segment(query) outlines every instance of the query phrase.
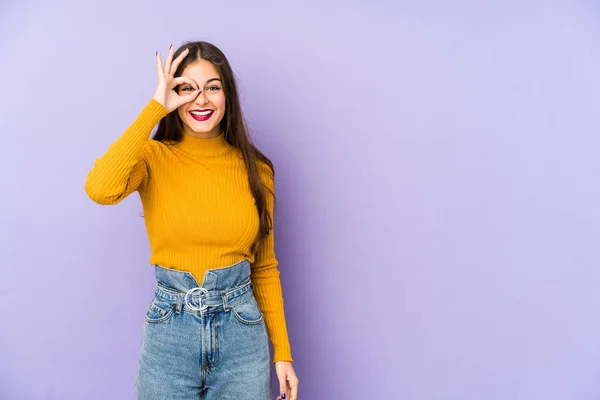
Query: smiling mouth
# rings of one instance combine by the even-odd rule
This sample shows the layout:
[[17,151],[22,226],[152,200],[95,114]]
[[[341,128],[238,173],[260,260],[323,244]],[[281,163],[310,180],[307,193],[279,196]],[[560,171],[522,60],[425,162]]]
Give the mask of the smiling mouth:
[[209,119],[213,114],[215,110],[206,110],[204,111],[189,111],[190,116],[195,120],[198,121],[205,121]]

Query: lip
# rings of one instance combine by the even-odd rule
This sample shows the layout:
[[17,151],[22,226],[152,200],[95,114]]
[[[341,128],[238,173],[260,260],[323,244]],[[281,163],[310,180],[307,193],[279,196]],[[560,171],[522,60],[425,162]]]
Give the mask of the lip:
[[206,121],[211,118],[215,111],[206,109],[207,110],[192,110],[195,111],[212,111],[211,113],[205,116],[197,116],[188,111],[188,114],[195,120],[201,122]]

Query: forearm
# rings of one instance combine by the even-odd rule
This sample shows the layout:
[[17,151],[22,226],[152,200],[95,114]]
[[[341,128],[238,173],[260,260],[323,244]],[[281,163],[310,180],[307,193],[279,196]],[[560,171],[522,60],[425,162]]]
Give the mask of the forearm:
[[165,107],[152,99],[140,113],[136,119],[125,131],[108,149],[100,158],[96,159],[93,167],[88,173],[85,184],[86,193],[94,201],[101,204],[116,204],[136,189],[146,178],[147,172],[142,160],[143,150],[155,125],[167,114]]
[[270,339],[273,345],[274,351],[274,357],[273,362],[282,361],[293,361],[290,346],[284,309],[284,302],[279,275],[281,274],[277,268],[277,262],[274,258],[270,260],[262,260],[262,265],[255,266],[252,271],[252,280],[255,286],[255,296],[265,319]]

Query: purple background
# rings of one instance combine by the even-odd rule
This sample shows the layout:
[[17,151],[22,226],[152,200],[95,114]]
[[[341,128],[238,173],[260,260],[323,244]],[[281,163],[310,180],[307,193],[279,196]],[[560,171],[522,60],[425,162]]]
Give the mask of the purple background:
[[593,1],[371,1],[309,1],[292,3],[271,1],[3,2],[0,8],[1,93],[0,222],[0,399],[132,399],[145,308],[151,299],[154,280],[138,194],[134,194],[116,207],[101,207],[87,198],[82,185],[93,163],[133,120],[152,95],[156,84],[154,53],[187,40],[210,40],[225,51],[240,81],[244,110],[257,144],[275,162],[278,205],[275,237],[301,399],[368,399],[438,400],[600,399],[600,249],[599,131],[600,69],[599,6]]

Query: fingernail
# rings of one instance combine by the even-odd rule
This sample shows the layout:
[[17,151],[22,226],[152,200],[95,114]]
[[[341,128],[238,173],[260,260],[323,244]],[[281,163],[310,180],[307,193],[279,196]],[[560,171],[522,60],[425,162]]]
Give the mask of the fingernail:
[[158,49],[156,52],[156,56],[158,53]]
[[284,393],[282,393],[281,396],[282,399],[286,399],[286,394]]
[[173,46],[173,44],[171,44],[170,47],[171,49]]

